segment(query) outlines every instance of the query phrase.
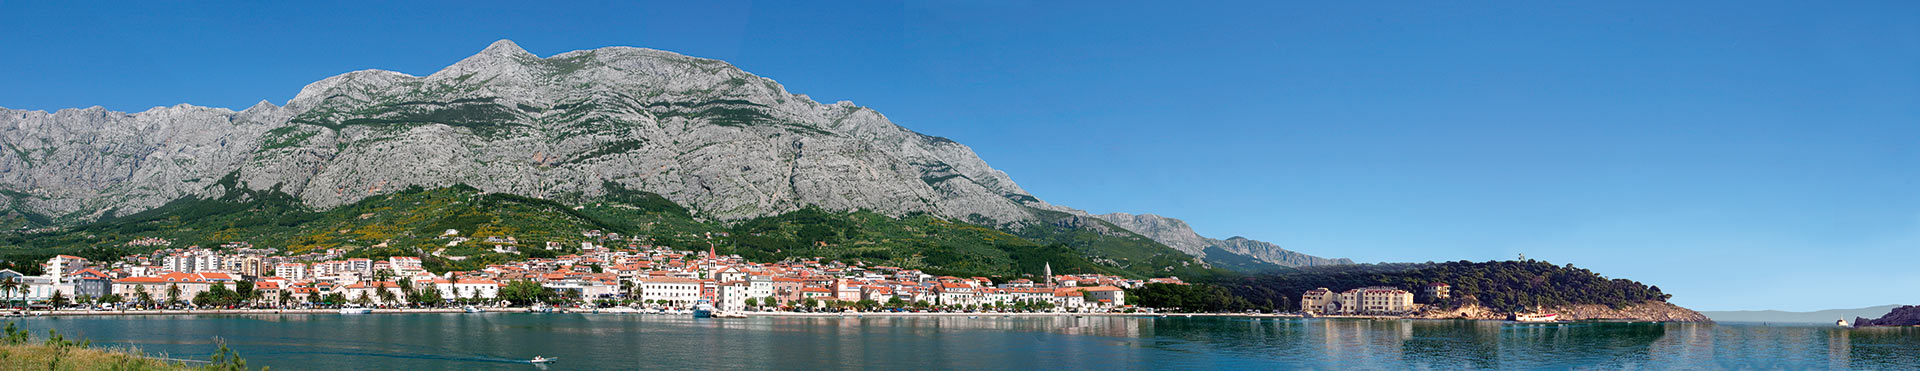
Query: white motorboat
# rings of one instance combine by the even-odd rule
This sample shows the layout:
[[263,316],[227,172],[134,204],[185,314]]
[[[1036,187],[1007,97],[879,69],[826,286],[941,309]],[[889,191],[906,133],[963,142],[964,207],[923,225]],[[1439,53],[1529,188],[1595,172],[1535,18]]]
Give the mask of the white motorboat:
[[339,314],[367,314],[372,313],[372,308],[345,307],[339,309]]
[[555,362],[558,358],[549,358],[541,356],[537,356],[528,362],[538,364],[550,363]]
[[464,313],[480,313],[484,311],[483,309],[473,306],[470,305],[466,306],[462,307]]
[[1513,315],[1513,321],[1518,322],[1532,323],[1539,322],[1555,322],[1559,321],[1558,314],[1522,313],[1517,313]]

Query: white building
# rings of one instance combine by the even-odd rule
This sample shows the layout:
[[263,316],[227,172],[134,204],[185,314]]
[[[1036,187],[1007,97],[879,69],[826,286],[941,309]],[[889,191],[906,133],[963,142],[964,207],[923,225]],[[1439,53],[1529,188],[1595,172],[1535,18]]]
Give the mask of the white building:
[[497,298],[499,289],[503,286],[499,282],[490,280],[478,279],[462,279],[454,282],[451,286],[453,298],[473,298],[488,299]]
[[54,277],[61,277],[78,272],[86,268],[88,262],[87,259],[68,255],[58,255],[48,260],[43,266],[43,270],[47,276]]
[[302,263],[282,263],[277,265],[274,269],[275,276],[285,278],[291,280],[304,280],[308,278],[307,265]]
[[665,278],[649,278],[640,280],[636,286],[640,293],[640,297],[643,302],[653,302],[664,301],[674,305],[690,305],[700,300],[700,294],[701,284],[699,280],[683,278],[663,277]]
[[418,272],[425,272],[421,260],[417,257],[394,256],[388,258],[389,268],[399,275],[409,275]]
[[1349,290],[1336,294],[1325,288],[1310,290],[1303,294],[1301,302],[1303,311],[1330,314],[1399,314],[1414,311],[1413,293],[1396,288],[1376,286]]

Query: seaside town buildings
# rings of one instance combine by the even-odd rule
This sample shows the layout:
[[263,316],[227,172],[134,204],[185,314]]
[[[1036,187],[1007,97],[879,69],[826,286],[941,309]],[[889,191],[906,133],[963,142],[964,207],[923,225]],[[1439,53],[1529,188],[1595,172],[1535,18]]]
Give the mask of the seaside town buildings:
[[1415,310],[1413,294],[1407,291],[1392,287],[1374,286],[1353,289],[1336,293],[1326,288],[1319,288],[1305,292],[1300,303],[1303,311],[1313,313],[1350,315],[1354,314],[1375,315],[1404,314]]
[[[150,253],[127,256],[113,262],[93,262],[65,254],[48,260],[40,277],[0,269],[0,279],[12,279],[27,285],[15,298],[44,303],[57,292],[70,300],[82,295],[95,298],[115,293],[130,300],[135,291],[144,291],[157,300],[171,288],[185,301],[217,285],[236,291],[243,280],[260,292],[257,304],[305,307],[336,293],[350,300],[364,296],[375,305],[402,305],[407,300],[400,281],[422,290],[435,290],[445,299],[498,299],[502,288],[512,281],[531,281],[581,301],[627,300],[653,306],[686,307],[705,302],[725,310],[839,302],[918,303],[952,307],[997,307],[1043,303],[1062,311],[1108,311],[1128,307],[1124,289],[1151,283],[1184,284],[1177,278],[1133,279],[1097,274],[1052,274],[1050,264],[1040,275],[997,282],[985,277],[936,276],[919,270],[806,259],[761,263],[707,251],[686,251],[635,243],[616,249],[587,241],[576,253],[486,266],[475,270],[431,273],[418,256],[399,256],[376,259],[349,256],[349,250],[334,249],[289,256],[240,242],[216,249],[167,247]],[[518,243],[510,236],[486,237],[504,246]],[[157,240],[141,239],[140,243],[166,247]],[[610,234],[588,233],[604,241]]]

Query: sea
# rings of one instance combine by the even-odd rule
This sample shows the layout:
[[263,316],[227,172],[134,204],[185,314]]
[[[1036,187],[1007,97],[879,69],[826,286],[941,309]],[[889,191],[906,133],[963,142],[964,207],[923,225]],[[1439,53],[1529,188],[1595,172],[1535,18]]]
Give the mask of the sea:
[[[175,359],[208,359],[223,342],[255,367],[269,366],[274,370],[547,370],[711,369],[1046,370],[1333,370],[1613,369],[1920,370],[1920,328],[1862,328],[1752,323],[1584,323],[1516,324],[1493,321],[1325,319],[1155,316],[1125,317],[1088,316],[1014,317],[991,315],[940,317],[759,317],[743,319],[697,319],[681,316],[618,314],[451,313],[447,314],[115,316],[41,317],[9,319],[43,337],[50,328],[65,336]],[[536,355],[557,359],[551,364],[529,364]]]

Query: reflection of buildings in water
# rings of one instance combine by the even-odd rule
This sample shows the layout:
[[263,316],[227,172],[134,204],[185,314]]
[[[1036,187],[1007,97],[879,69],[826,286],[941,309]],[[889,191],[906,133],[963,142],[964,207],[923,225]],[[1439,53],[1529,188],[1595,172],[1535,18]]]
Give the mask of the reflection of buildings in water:
[[1836,329],[1827,332],[1827,353],[1828,351],[1827,364],[1830,369],[1844,369],[1851,368],[1850,364],[1851,344],[1850,331],[1846,329]]
[[1337,368],[1350,368],[1369,365],[1403,364],[1405,360],[1401,351],[1403,342],[1413,337],[1412,321],[1404,320],[1336,319],[1312,319],[1316,324],[1308,327],[1312,330],[1303,333],[1307,336],[1318,336],[1320,341],[1317,354],[1321,356],[1321,360]]

